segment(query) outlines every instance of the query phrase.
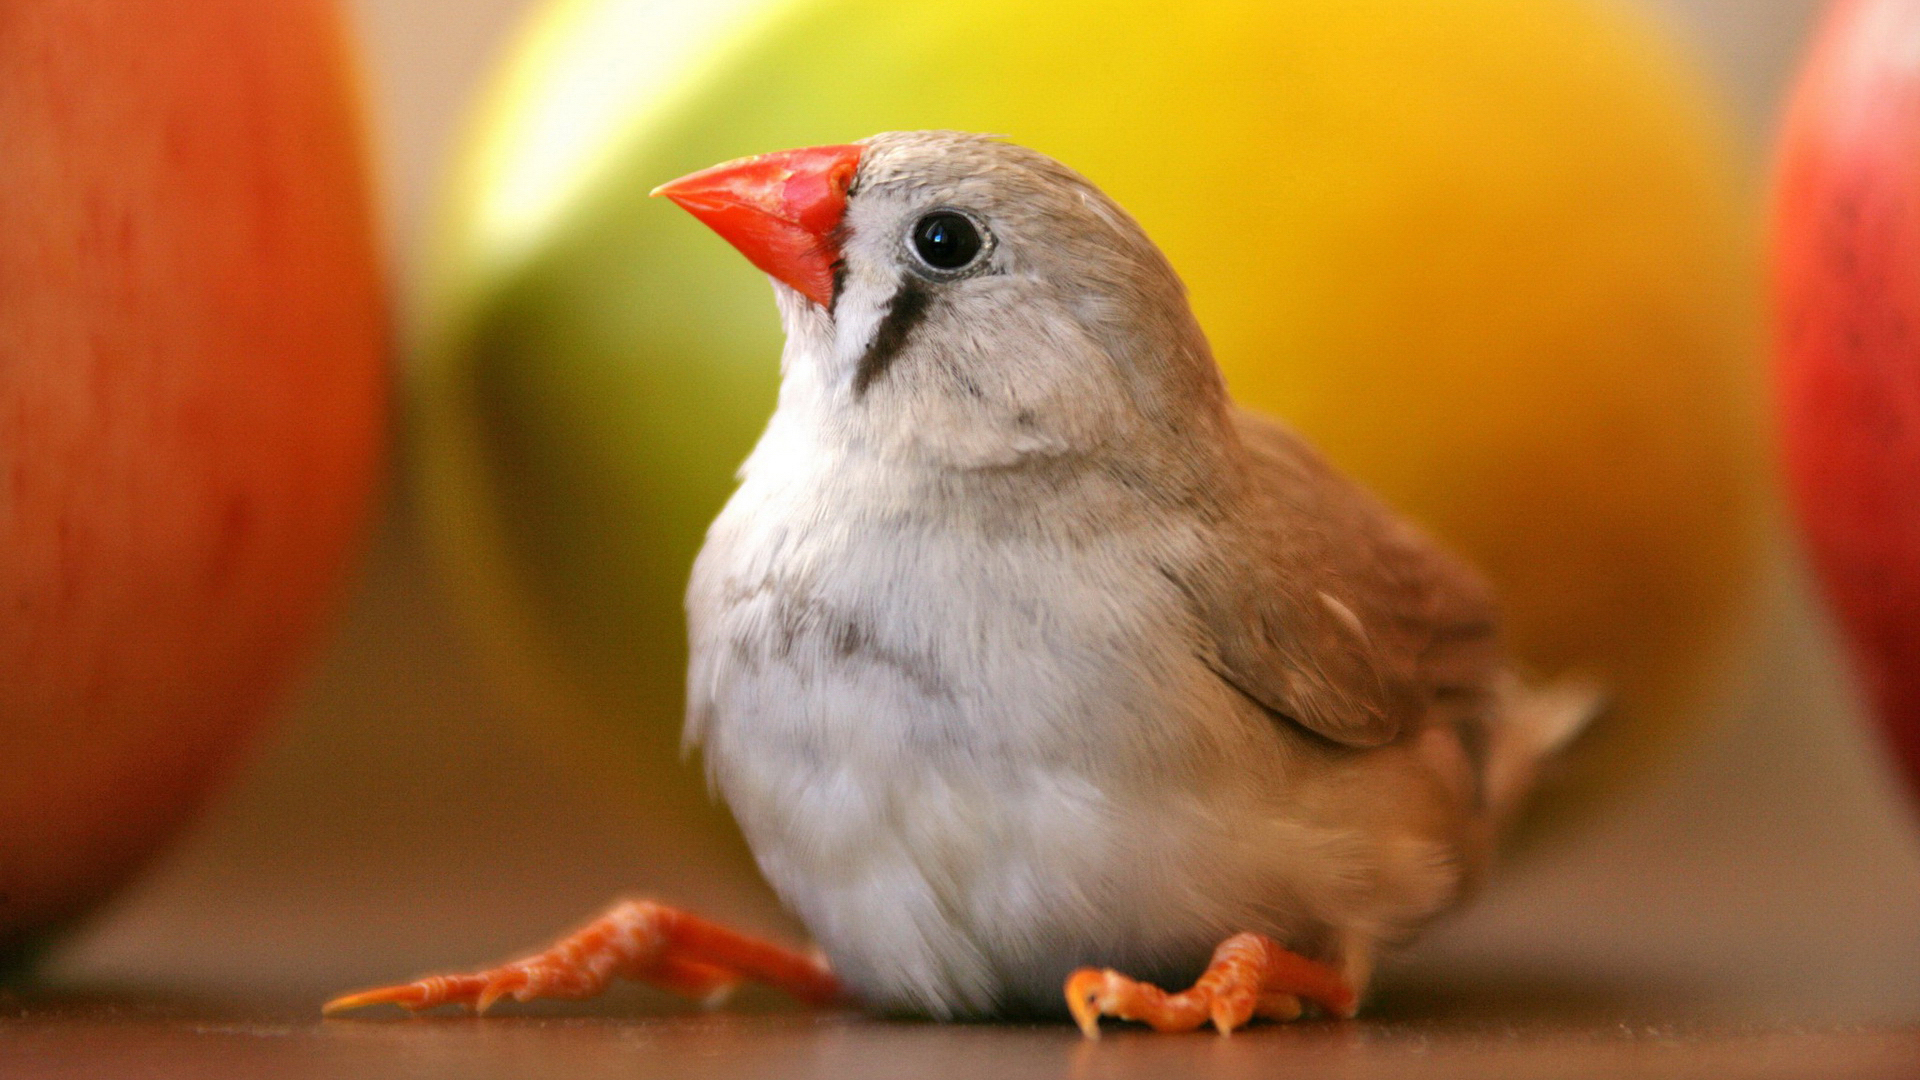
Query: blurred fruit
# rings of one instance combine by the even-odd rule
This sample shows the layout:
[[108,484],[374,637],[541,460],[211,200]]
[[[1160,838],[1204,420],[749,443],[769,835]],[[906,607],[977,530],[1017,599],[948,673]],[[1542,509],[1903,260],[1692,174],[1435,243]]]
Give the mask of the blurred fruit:
[[695,221],[645,196],[653,184],[737,155],[851,139],[889,128],[949,127],[998,132],[1070,162],[1134,211],[1183,273],[1238,398],[1293,420],[1346,466],[1488,569],[1507,595],[1520,651],[1544,672],[1584,667],[1613,679],[1623,708],[1597,729],[1567,782],[1589,790],[1638,765],[1689,723],[1735,627],[1752,574],[1757,462],[1749,237],[1717,117],[1667,45],[1627,11],[1586,0],[1277,0],[1267,3],[1027,3],[1020,0],[816,0],[711,4],[578,0],[551,4],[532,26],[481,114],[446,217],[416,376],[419,487],[438,546],[502,666],[556,719],[549,727],[629,784],[696,786],[674,759],[684,654],[680,600],[692,555],[773,403],[781,336],[766,280]]
[[312,641],[364,519],[383,433],[385,324],[354,83],[337,15],[324,0],[9,0],[0,11],[0,604],[0,953],[105,894],[178,827],[228,768]]
[[1807,546],[1891,746],[1915,783],[1920,785],[1920,0],[1853,0],[1832,6],[1796,88],[1782,134],[1773,219],[1774,292],[1780,421],[1790,482]]

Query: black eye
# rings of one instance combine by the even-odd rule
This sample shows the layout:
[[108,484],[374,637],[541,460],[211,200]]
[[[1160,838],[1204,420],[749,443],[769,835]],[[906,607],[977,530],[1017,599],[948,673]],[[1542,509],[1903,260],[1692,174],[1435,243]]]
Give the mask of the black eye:
[[915,251],[930,267],[941,270],[958,270],[975,261],[984,246],[978,227],[964,215],[951,211],[936,211],[921,218],[914,226],[912,240]]

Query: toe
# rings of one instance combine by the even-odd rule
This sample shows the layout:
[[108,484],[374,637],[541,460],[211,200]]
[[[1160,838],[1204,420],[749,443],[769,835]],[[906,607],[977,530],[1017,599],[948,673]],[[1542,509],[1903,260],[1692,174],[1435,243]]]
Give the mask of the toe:
[[525,996],[518,993],[529,985],[528,973],[521,968],[507,967],[489,974],[486,982],[475,998],[474,1004],[476,1015],[485,1015],[500,998],[511,993],[525,1001]]
[[323,1015],[331,1016],[357,1009],[391,1003],[411,1008],[416,1006],[420,991],[413,983],[373,989],[341,995],[325,1002],[322,1006]]
[[1236,1029],[1246,1024],[1255,1012],[1256,1002],[1253,994],[1216,993],[1208,1003],[1209,1018],[1220,1034],[1229,1035]]
[[1065,993],[1068,1007],[1083,1035],[1090,1039],[1100,1038],[1099,1021],[1104,1009],[1104,1001],[1109,983],[1109,972],[1091,968],[1075,971],[1066,982]]
[[408,983],[389,986],[340,996],[325,1003],[322,1007],[323,1015],[335,1015],[350,1010],[382,1004],[396,1004],[410,1011],[418,1011],[449,1003],[461,1003],[471,1000],[472,985],[460,976],[435,976]]

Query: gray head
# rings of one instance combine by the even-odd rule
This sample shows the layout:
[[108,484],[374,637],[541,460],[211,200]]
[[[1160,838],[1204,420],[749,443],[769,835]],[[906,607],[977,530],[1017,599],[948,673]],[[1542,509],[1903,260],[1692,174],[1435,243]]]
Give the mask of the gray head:
[[[1092,453],[1105,446],[1220,429],[1225,415],[1218,375],[1173,268],[1130,216],[1078,173],[1037,152],[988,137],[945,131],[883,133],[847,147],[823,147],[731,163],[662,188],[773,274],[787,338],[781,411],[801,409],[846,440],[959,465],[1000,465],[1030,458]],[[751,236],[711,194],[717,177],[735,178],[744,170],[757,175],[752,197],[778,214],[786,230],[768,240],[763,216]],[[768,162],[779,162],[771,193]]]

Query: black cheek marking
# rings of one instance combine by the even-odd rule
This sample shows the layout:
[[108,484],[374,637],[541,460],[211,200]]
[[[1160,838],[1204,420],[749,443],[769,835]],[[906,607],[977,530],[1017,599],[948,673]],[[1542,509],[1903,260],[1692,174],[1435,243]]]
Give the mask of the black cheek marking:
[[843,257],[834,260],[830,267],[831,277],[831,294],[828,309],[830,315],[837,311],[837,304],[844,290],[847,273],[846,261]]
[[892,297],[870,344],[858,363],[852,385],[855,398],[862,397],[870,386],[883,375],[906,343],[913,329],[925,316],[931,300],[929,292],[918,282],[909,277]]
[[[836,256],[830,265],[831,289],[828,313],[832,317],[844,289],[847,273],[847,264],[843,253],[852,239],[853,231],[847,222],[843,211],[842,219],[829,231],[827,239],[827,249],[835,252]],[[853,193],[850,184],[848,198]]]

